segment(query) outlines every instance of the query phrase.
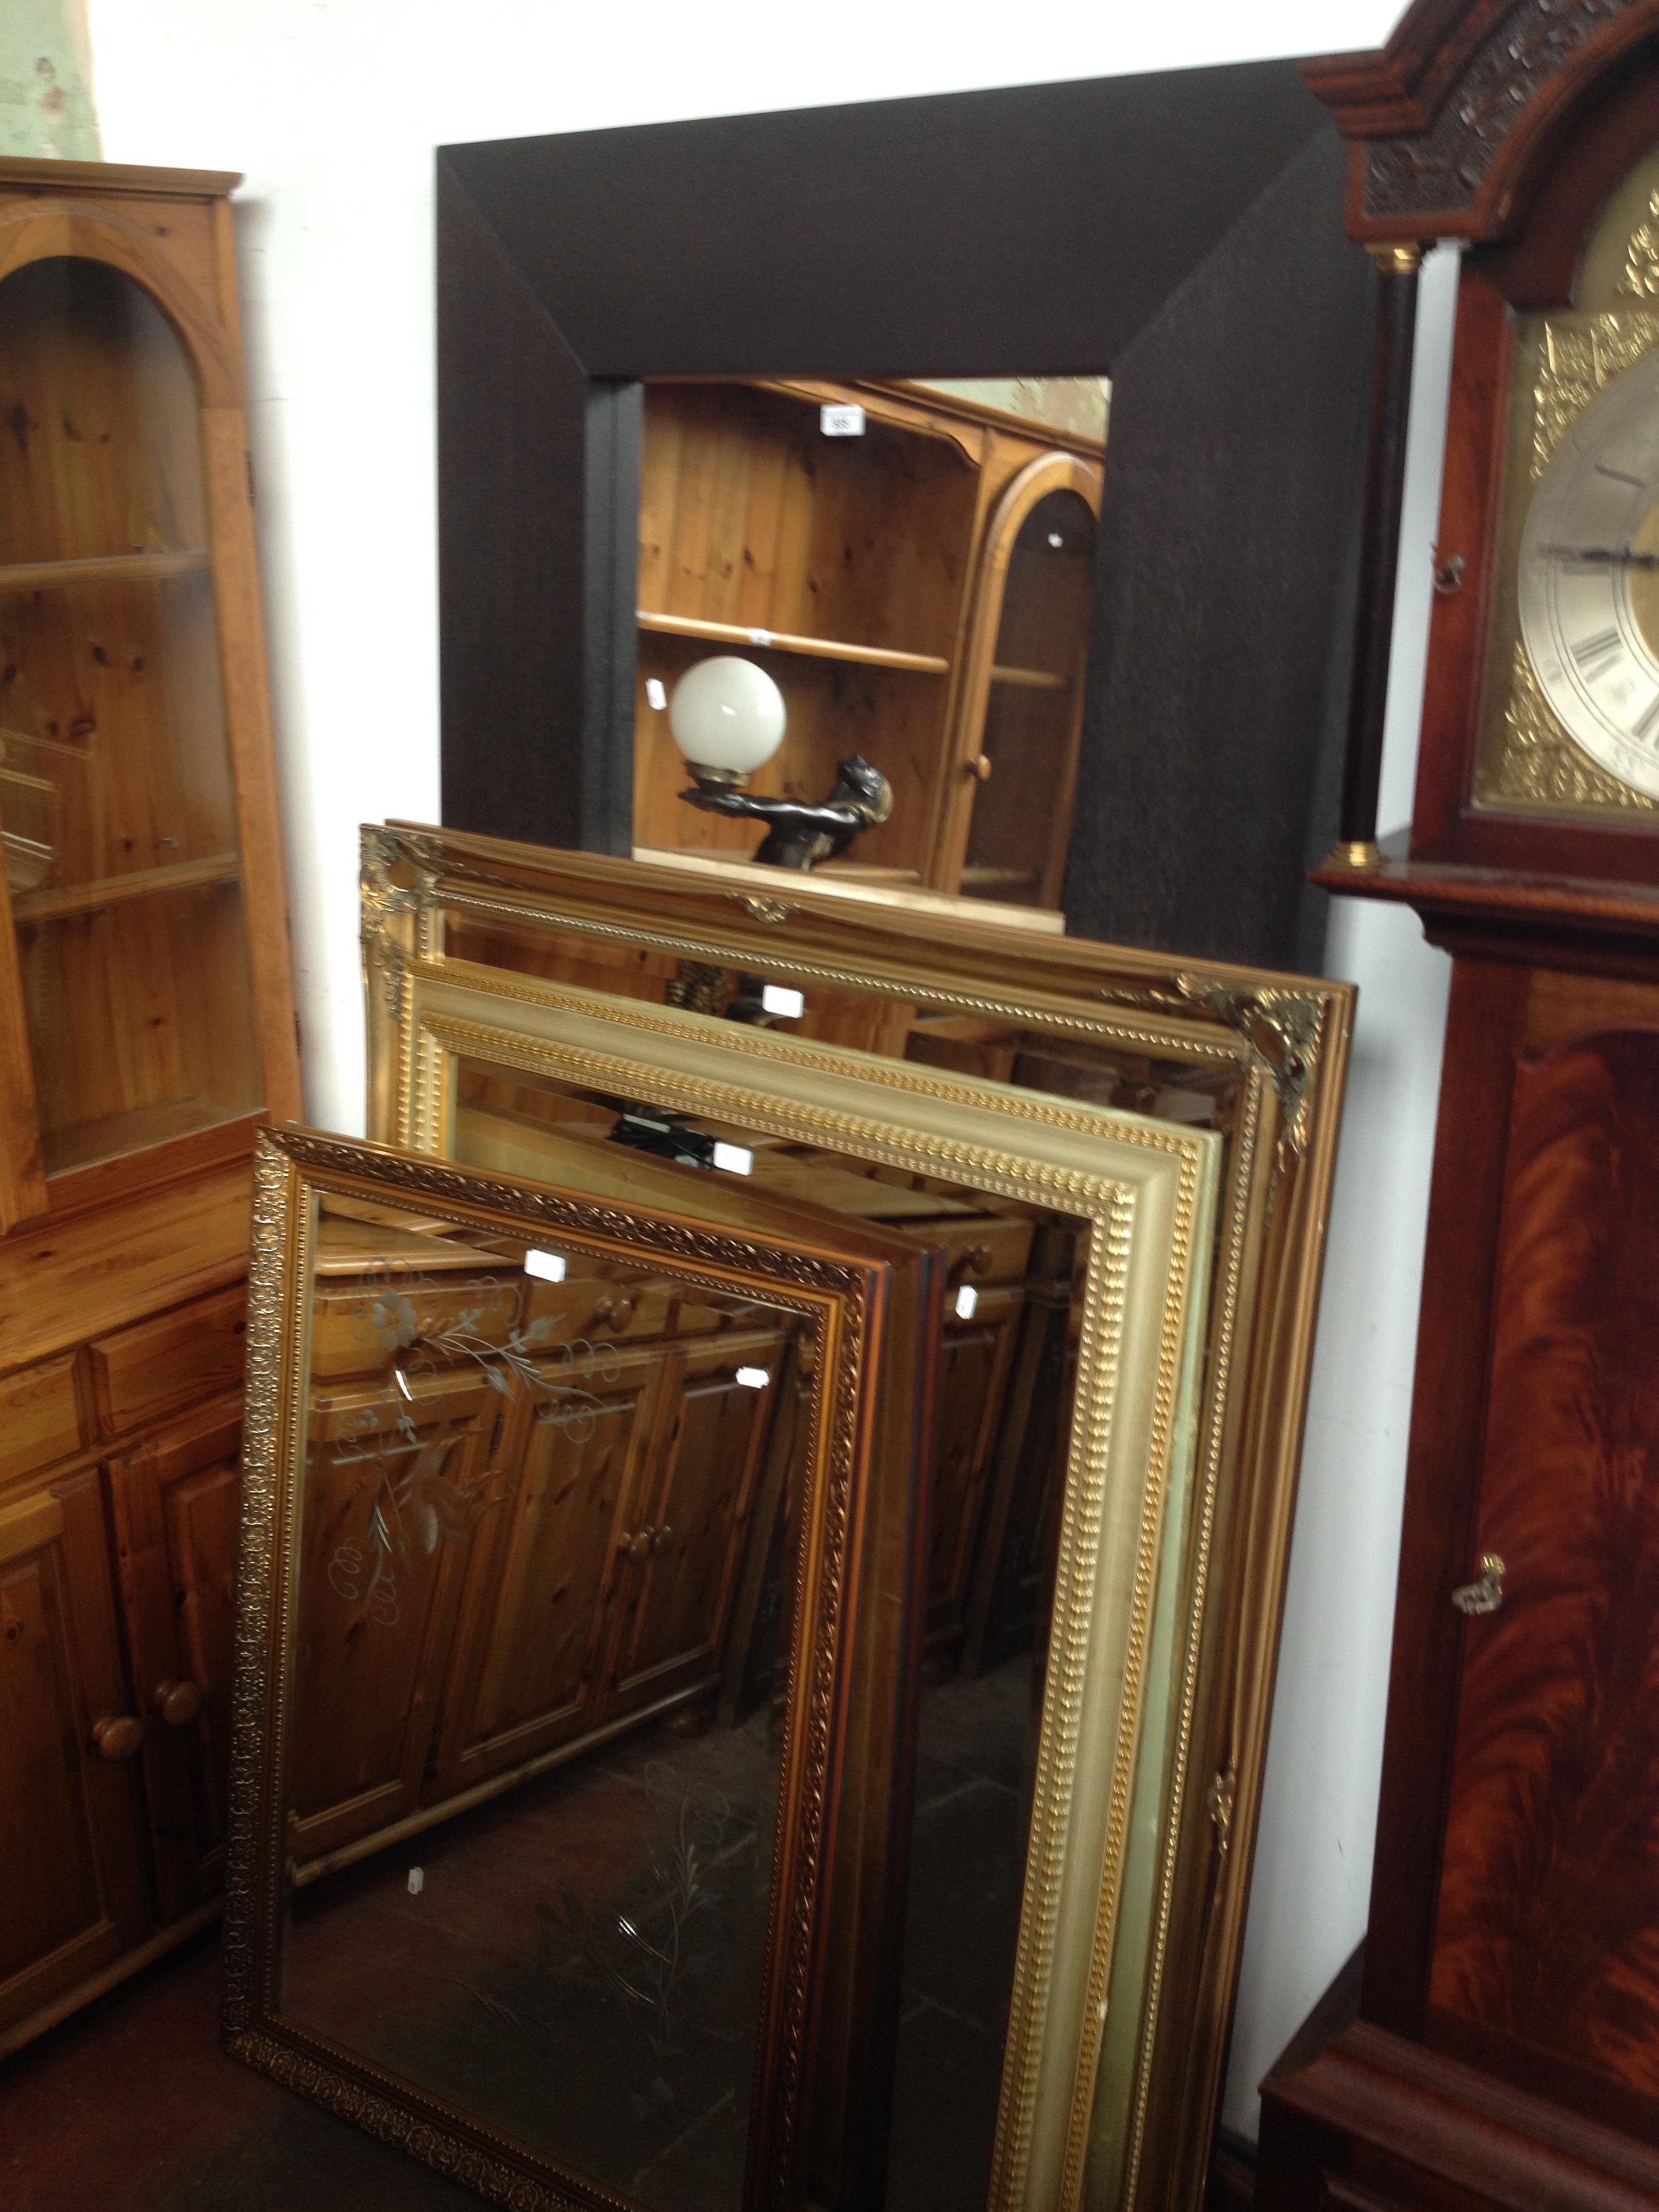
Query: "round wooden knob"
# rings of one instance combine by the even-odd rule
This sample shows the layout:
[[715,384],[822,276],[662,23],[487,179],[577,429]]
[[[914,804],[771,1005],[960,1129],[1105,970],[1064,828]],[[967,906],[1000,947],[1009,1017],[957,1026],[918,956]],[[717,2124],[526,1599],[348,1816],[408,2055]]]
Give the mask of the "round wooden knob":
[[972,775],[981,783],[988,781],[993,773],[993,763],[991,757],[984,752],[980,752],[969,764],[969,770]]
[[204,1694],[199,1686],[191,1680],[180,1681],[166,1680],[156,1687],[153,1701],[154,1708],[164,1723],[172,1727],[183,1727],[198,1717],[204,1702]]
[[661,1557],[668,1549],[672,1541],[673,1533],[672,1527],[665,1524],[651,1532],[651,1551],[653,1556]]
[[132,1758],[142,1747],[144,1732],[143,1722],[134,1716],[104,1716],[95,1723],[92,1730],[93,1741],[100,1755],[107,1761],[117,1762]]
[[632,1534],[624,1534],[619,1540],[619,1550],[631,1559],[643,1560],[649,1555],[652,1547],[653,1532],[649,1527]]
[[608,1295],[596,1305],[594,1316],[596,1322],[611,1324],[618,1329],[627,1328],[635,1310],[635,1301],[626,1296],[618,1299]]

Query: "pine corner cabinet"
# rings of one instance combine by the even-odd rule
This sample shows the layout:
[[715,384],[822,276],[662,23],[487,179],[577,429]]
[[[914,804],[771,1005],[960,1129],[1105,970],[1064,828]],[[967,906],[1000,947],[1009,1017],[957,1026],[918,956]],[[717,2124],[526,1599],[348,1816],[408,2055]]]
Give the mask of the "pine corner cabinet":
[[43,161],[0,160],[0,2052],[22,2042],[211,1914],[221,1856],[251,1151],[260,1122],[298,1112],[298,1060],[252,522],[228,175]]

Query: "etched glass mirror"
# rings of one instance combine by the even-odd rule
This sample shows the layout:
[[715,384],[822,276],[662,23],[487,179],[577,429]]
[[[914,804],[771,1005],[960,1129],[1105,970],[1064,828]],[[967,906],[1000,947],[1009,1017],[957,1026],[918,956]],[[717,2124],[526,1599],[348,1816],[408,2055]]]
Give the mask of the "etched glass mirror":
[[[804,2204],[863,2160],[872,2023],[879,2033],[909,1811],[902,1757],[921,1658],[921,1489],[948,1260],[895,1225],[588,1139],[555,1144],[537,1183],[295,1131],[264,1139],[258,1163],[225,2020],[234,2051],[504,2202],[640,2205],[647,2212]],[[1108,1355],[1127,1364],[1101,1471],[1118,1470],[1130,1541],[1161,1534],[1182,1449],[1155,1380],[1186,1365],[1190,1286],[1179,1230],[1203,1200],[1204,1157],[1137,1164],[1127,1146],[1111,1188],[1079,1188],[1079,1218],[1103,1225],[1127,1298]],[[1134,1658],[1136,1621],[1120,1607],[1106,1638]]]

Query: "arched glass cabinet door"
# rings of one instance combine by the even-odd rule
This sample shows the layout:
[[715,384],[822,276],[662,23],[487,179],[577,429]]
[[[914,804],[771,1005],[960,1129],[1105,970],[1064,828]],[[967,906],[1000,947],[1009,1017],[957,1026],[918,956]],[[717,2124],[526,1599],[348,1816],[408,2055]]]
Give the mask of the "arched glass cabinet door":
[[958,785],[957,805],[946,811],[945,835],[960,855],[958,887],[963,895],[1048,908],[1058,904],[1077,763],[1101,482],[1100,467],[1070,455],[1053,454],[1030,464],[1006,490],[987,537],[971,621],[955,757]]
[[137,277],[100,258],[64,253],[27,261],[0,279],[0,830],[15,965],[3,980],[12,1054],[19,1020],[25,1033],[41,1173],[49,1196],[55,1178],[247,1116],[264,1098],[238,814],[214,577],[212,507],[198,373],[173,323]]

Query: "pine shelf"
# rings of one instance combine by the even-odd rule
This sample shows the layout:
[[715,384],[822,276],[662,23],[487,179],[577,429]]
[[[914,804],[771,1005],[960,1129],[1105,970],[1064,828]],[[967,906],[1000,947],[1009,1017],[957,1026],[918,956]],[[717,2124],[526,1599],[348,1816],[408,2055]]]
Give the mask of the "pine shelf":
[[130,554],[0,565],[0,592],[15,592],[93,583],[166,580],[206,572],[210,556],[204,547],[173,551],[136,551]]

